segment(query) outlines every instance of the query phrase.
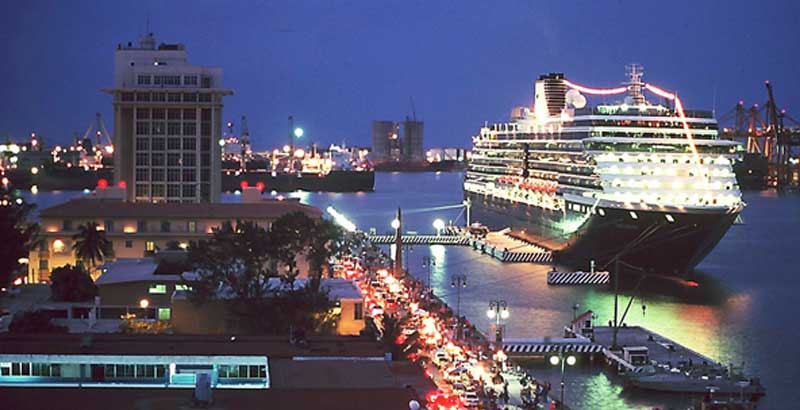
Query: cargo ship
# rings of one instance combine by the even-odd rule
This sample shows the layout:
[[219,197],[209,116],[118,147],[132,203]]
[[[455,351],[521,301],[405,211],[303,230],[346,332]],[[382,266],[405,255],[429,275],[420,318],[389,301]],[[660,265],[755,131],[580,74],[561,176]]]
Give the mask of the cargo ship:
[[[619,265],[622,270],[688,277],[693,269],[719,242],[745,206],[732,166],[740,157],[742,149],[738,142],[719,139],[717,122],[710,111],[685,110],[678,95],[642,81],[643,71],[639,65],[627,66],[628,81],[614,88],[591,88],[569,81],[563,73],[544,74],[536,81],[533,106],[513,108],[509,122],[484,125],[473,139],[473,149],[463,186],[465,199],[471,204],[473,219],[493,229],[510,228],[510,235],[552,250],[556,263],[582,269],[594,261],[600,270]],[[587,105],[589,98],[620,101]],[[659,103],[648,101],[644,92],[657,96]]]

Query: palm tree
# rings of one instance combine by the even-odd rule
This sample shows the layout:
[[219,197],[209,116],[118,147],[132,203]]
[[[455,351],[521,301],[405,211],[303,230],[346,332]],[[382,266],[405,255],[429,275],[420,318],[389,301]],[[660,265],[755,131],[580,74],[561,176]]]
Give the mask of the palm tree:
[[87,264],[90,269],[96,267],[98,263],[109,257],[113,256],[113,249],[111,241],[107,239],[104,231],[98,229],[98,223],[91,221],[78,227],[78,232],[72,238],[74,242],[72,247],[75,252],[76,256],[82,263]]

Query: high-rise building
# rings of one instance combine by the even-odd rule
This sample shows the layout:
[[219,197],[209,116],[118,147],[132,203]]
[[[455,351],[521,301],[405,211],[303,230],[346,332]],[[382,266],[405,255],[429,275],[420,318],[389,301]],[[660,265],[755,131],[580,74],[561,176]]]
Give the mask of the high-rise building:
[[233,93],[222,87],[222,69],[192,65],[187,62],[187,52],[183,44],[156,44],[153,33],[141,37],[138,47],[130,43],[118,45],[115,53],[114,86],[104,90],[113,96],[114,116],[114,161],[115,183],[125,189],[125,198],[130,201],[163,202],[218,202],[220,197],[221,179],[220,163],[221,155],[219,141],[222,134],[222,119],[223,97]]
[[384,120],[374,120],[372,128],[372,149],[371,156],[373,161],[386,161],[392,159],[392,153],[393,149],[399,153],[399,126],[397,122]]
[[425,159],[423,144],[423,135],[424,123],[421,121],[412,120],[407,118],[404,122],[404,126],[402,140],[402,156],[405,161],[413,161],[417,162],[426,160]]

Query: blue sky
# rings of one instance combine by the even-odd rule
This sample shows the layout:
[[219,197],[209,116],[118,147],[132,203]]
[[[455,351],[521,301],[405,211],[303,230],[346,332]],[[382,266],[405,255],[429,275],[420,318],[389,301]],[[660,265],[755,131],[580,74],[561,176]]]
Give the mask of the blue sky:
[[678,92],[688,108],[715,108],[722,115],[743,99],[747,105],[766,101],[763,80],[772,80],[779,105],[800,118],[800,2],[784,1],[527,1],[301,0],[256,2],[242,1],[27,1],[6,2],[0,20],[0,102],[0,138],[27,136],[32,130],[45,136],[48,143],[69,141],[74,131],[83,133],[98,111],[111,122],[111,100],[98,89],[110,85],[115,44],[139,39],[149,13],[151,29],[159,42],[182,42],[188,47],[190,63],[222,67],[225,86],[235,91],[225,102],[225,119],[236,121],[245,114],[257,149],[279,145],[285,140],[286,116],[293,114],[314,142],[369,145],[372,119],[402,119],[411,113],[410,96],[414,99],[417,117],[425,121],[426,146],[466,146],[482,122],[504,120],[513,106],[531,104],[533,82],[540,73],[559,71],[578,83],[595,86],[614,86],[624,80],[624,65],[635,61],[645,66],[645,80]]

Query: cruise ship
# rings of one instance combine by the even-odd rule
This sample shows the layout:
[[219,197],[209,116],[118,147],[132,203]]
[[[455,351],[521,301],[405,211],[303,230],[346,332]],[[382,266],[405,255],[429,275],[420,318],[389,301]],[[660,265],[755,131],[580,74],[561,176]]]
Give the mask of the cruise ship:
[[[535,83],[533,106],[513,108],[509,122],[484,125],[473,139],[473,151],[464,182],[464,195],[471,207],[473,220],[494,229],[510,229],[510,235],[552,250],[557,264],[585,270],[593,260],[599,269],[612,269],[616,260],[622,270],[688,277],[694,268],[720,241],[745,206],[732,166],[741,156],[742,147],[737,142],[718,138],[718,123],[710,111],[685,110],[677,94],[644,82],[641,65],[625,66],[629,80],[613,88],[592,88],[570,81],[561,72],[542,75]],[[600,101],[593,105],[587,104],[589,99]]]

